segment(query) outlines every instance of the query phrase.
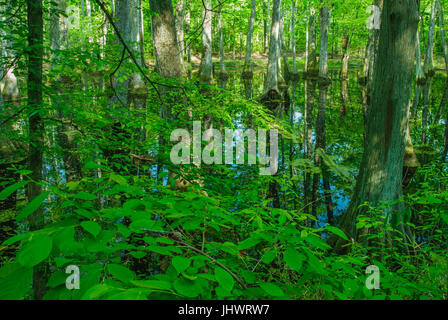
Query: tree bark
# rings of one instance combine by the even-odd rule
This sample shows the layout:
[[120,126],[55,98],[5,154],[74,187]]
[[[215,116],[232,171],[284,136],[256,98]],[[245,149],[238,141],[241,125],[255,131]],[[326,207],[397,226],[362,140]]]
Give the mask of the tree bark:
[[183,53],[184,55],[184,22],[185,0],[179,0],[176,5],[176,14],[175,18],[176,30],[178,44],[180,52],[179,53],[181,61],[183,65],[184,58]]
[[267,91],[274,90],[279,94],[278,82],[282,80],[281,75],[281,71],[279,67],[279,49],[280,43],[279,39],[280,19],[280,0],[273,0],[272,19],[272,23],[270,36],[269,49],[268,63],[267,82]]
[[[364,153],[354,193],[348,209],[341,218],[340,225],[350,237],[357,239],[357,232],[355,228],[356,218],[364,209],[359,207],[367,201],[371,206],[376,206],[385,202],[398,201],[402,195],[402,174],[405,151],[406,133],[408,122],[408,105],[411,93],[412,78],[414,73],[416,35],[418,24],[419,2],[412,0],[402,1],[385,1],[382,15],[377,58],[375,60],[372,93],[368,114],[366,138]],[[392,214],[400,214],[400,204],[383,208],[382,214],[386,224],[390,222]],[[331,238],[331,242],[335,244],[337,249],[341,249],[342,240]]]
[[349,35],[345,33],[343,38],[342,47],[343,56],[342,57],[341,64],[340,79],[343,80],[349,79],[348,78],[349,61],[350,57],[349,48],[350,37]]
[[[326,6],[320,10],[320,44],[319,67],[319,93],[318,112],[316,122],[316,141],[314,157],[314,164],[322,169],[322,175],[328,222],[329,224],[333,224],[333,206],[330,192],[329,173],[328,168],[319,155],[320,152],[326,153],[326,144],[325,121],[327,94],[329,82],[328,81],[328,36],[330,16],[329,8]],[[313,176],[312,203],[312,213],[317,219],[317,207],[319,202],[318,197],[318,191],[320,183],[320,173],[315,173]]]
[[297,74],[297,70],[296,53],[296,48],[295,29],[295,0],[292,0],[291,3],[291,45],[290,43],[293,61],[293,73],[296,74]]
[[422,123],[422,138],[421,143],[426,145],[428,137],[427,138],[428,125],[429,107],[432,78],[434,76],[433,53],[435,30],[435,25],[437,12],[437,8],[436,1],[432,1],[431,14],[429,30],[428,35],[428,42],[424,65],[425,82],[422,95],[423,95]]
[[202,19],[203,23],[202,36],[202,51],[201,62],[199,72],[200,80],[206,83],[211,83],[213,78],[212,73],[212,0],[204,0],[203,4],[204,4]]
[[444,18],[442,6],[440,1],[437,1],[437,6],[439,14],[439,24],[441,41],[444,58],[445,62],[445,66],[447,74],[448,74],[448,46],[446,41],[444,23]]
[[315,31],[315,8],[310,8],[309,13],[306,34],[306,53],[305,72],[312,74],[317,73],[317,67],[318,69],[316,52]]
[[415,115],[418,108],[419,103],[424,85],[426,80],[425,79],[424,71],[423,70],[421,60],[421,53],[419,35],[418,31],[417,30],[416,37],[416,81],[414,93],[414,97],[413,104],[411,108],[410,119],[413,120],[415,119]]
[[[63,153],[62,157],[64,165],[66,182],[78,181],[81,177],[81,164],[79,158],[76,154],[77,148],[73,132],[77,131],[73,126],[68,124],[73,120],[73,113],[71,112],[69,100],[74,86],[72,79],[67,75],[62,75],[56,79],[54,86],[57,93],[52,100],[57,111],[58,117],[62,124],[57,129],[58,143],[61,148]],[[51,15],[50,34],[50,39],[51,49],[55,51],[52,57],[52,63],[53,67],[58,64],[60,57],[55,53],[68,48],[68,26],[64,23],[64,18],[59,12],[66,12],[66,0],[56,0],[52,9]],[[68,110],[70,112],[63,112]]]
[[[28,62],[28,109],[29,116],[28,120],[29,124],[29,146],[28,169],[33,172],[30,175],[32,182],[28,184],[27,195],[29,202],[42,193],[42,187],[39,183],[42,181],[43,163],[44,135],[44,125],[42,117],[43,89],[43,80],[42,76],[43,62],[43,7],[42,0],[27,0],[28,38],[28,46],[27,50]],[[45,267],[42,263],[34,267],[33,278],[34,299],[42,299],[45,292],[45,286],[46,280],[45,271]],[[28,221],[31,230],[35,230],[40,229],[43,225],[43,210],[37,210],[28,217]]]
[[244,68],[244,72],[252,72],[251,51],[252,53],[252,39],[254,27],[255,19],[256,0],[251,0],[251,14],[249,18],[248,25],[248,31],[246,43],[246,52]]
[[[19,94],[20,96],[17,78],[15,74],[15,69],[16,63],[13,61],[16,57],[16,53],[13,47],[13,43],[6,31],[2,29],[0,30],[1,48],[2,49],[1,54],[7,62],[5,63],[6,69],[2,68],[3,69],[0,75],[2,79],[0,82],[0,94],[2,99],[5,104],[11,104],[16,106],[20,105]],[[0,5],[0,18],[4,24],[6,19],[9,19],[9,23],[15,23],[15,19],[13,16],[13,8],[12,3],[7,1],[7,2]]]

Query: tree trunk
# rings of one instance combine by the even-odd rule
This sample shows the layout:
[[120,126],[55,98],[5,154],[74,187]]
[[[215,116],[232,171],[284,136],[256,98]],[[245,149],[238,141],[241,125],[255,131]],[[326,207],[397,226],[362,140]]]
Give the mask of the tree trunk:
[[[27,0],[28,38],[28,89],[29,139],[29,147],[28,170],[32,171],[29,178],[34,182],[28,183],[27,195],[29,202],[42,193],[42,187],[39,182],[42,180],[43,162],[44,134],[44,124],[42,119],[43,89],[43,79],[42,75],[43,63],[43,7],[42,0]],[[34,267],[33,278],[34,299],[42,299],[44,294],[46,280],[45,271],[45,267],[42,263]],[[28,221],[31,230],[36,230],[41,228],[44,223],[42,210],[37,210],[28,217]]]
[[311,8],[309,12],[307,27],[306,36],[306,42],[307,46],[306,51],[306,59],[305,72],[312,74],[317,74],[317,70],[318,66],[317,64],[316,47],[315,36],[316,38],[315,31],[315,9]]
[[183,55],[184,49],[184,16],[185,4],[185,0],[179,0],[176,5],[176,14],[175,18],[176,30],[177,39],[180,52],[179,53],[182,64],[183,64],[184,59]]
[[345,33],[343,39],[342,46],[342,50],[343,54],[341,64],[340,79],[343,80],[349,79],[348,78],[349,61],[350,57],[349,48],[350,37],[349,35]]
[[248,31],[246,43],[246,54],[245,59],[244,72],[252,72],[251,54],[252,44],[252,39],[255,20],[255,16],[256,2],[255,0],[251,0],[251,14],[249,18],[248,25]]
[[291,3],[291,49],[293,61],[293,73],[296,74],[297,74],[297,70],[296,53],[296,48],[295,29],[295,0],[292,0]]
[[[140,35],[139,21],[140,13],[138,7],[138,0],[117,0],[115,3],[115,11],[118,29],[123,39],[132,51],[137,61],[141,62],[141,52],[139,42],[139,33]],[[113,84],[115,93],[111,100],[113,105],[118,105],[120,110],[123,108],[128,109],[133,101],[134,101],[133,92],[137,91],[144,86],[142,76],[136,72],[129,74],[121,68],[120,68],[115,75]]]
[[439,24],[441,41],[443,53],[444,54],[445,66],[447,74],[448,76],[448,47],[445,36],[444,22],[444,18],[442,6],[440,1],[437,1],[437,6],[439,13]]
[[[16,58],[16,53],[13,47],[13,43],[10,37],[2,28],[0,31],[1,47],[1,56],[5,59],[6,63],[4,63],[5,69],[2,65],[2,71],[0,75],[2,79],[0,82],[0,94],[2,99],[5,104],[11,104],[17,106],[20,104],[19,95],[18,81],[15,74],[16,63],[14,61]],[[6,19],[10,19],[8,23],[15,23],[15,18],[13,15],[13,6],[9,1],[0,5],[0,18],[4,24]]]
[[273,90],[279,93],[278,83],[282,80],[281,76],[281,72],[278,62],[280,58],[279,53],[280,40],[279,42],[280,18],[280,0],[273,0],[272,19],[272,23],[270,36],[269,49],[268,63],[267,82],[267,92]]
[[[188,8],[185,19],[186,23],[186,32],[188,36],[190,31],[191,15],[190,10],[190,6],[188,6]],[[189,64],[191,61],[191,47],[190,43],[186,43],[186,47],[187,61]]]
[[[69,75],[63,75],[57,78],[54,84],[57,94],[53,96],[53,101],[58,117],[62,124],[57,129],[58,142],[63,152],[62,158],[64,165],[66,180],[67,182],[78,181],[81,177],[81,164],[79,158],[76,154],[77,148],[73,132],[77,130],[71,125],[69,125],[73,117],[73,111],[69,109],[68,112],[64,112],[64,109],[70,108],[70,96],[72,93],[70,89],[74,89],[74,84]],[[68,48],[68,26],[64,23],[64,18],[59,11],[66,12],[66,0],[56,0],[51,12],[50,39],[51,49],[57,52]],[[57,54],[53,54],[52,61],[53,67],[58,64],[60,58]]]
[[204,0],[203,4],[205,5],[202,18],[203,23],[202,36],[202,51],[201,62],[199,72],[200,80],[206,83],[211,83],[212,79],[212,10],[212,0]]
[[[320,35],[321,39],[320,44],[319,69],[319,95],[318,112],[316,122],[316,142],[314,158],[314,164],[321,167],[322,173],[325,200],[327,211],[328,223],[333,224],[333,206],[330,193],[329,174],[328,168],[319,155],[320,152],[326,153],[326,144],[325,121],[327,94],[329,82],[328,81],[328,36],[330,16],[329,8],[326,6],[321,8],[320,17]],[[312,199],[313,203],[312,208],[312,213],[317,219],[318,192],[320,181],[320,173],[315,173],[313,177],[313,186]]]
[[[415,115],[418,108],[419,103],[424,84],[425,84],[425,77],[421,61],[421,53],[419,35],[418,31],[417,30],[416,37],[416,81],[414,93],[414,97],[413,104],[411,108],[410,119],[413,120],[415,119]],[[420,22],[423,23],[423,21]]]
[[424,64],[424,72],[426,77],[432,77],[434,73],[433,56],[434,41],[435,29],[436,16],[437,14],[436,2],[435,0],[432,4],[431,9],[431,14],[429,30],[428,35],[428,42],[426,54]]
[[[377,58],[375,60],[372,93],[368,114],[366,138],[363,157],[354,193],[348,209],[341,218],[340,225],[350,237],[357,239],[357,232],[355,228],[356,218],[364,209],[359,207],[367,201],[371,206],[376,206],[385,202],[396,201],[400,199],[402,194],[402,174],[405,151],[406,133],[408,122],[408,105],[411,93],[412,78],[414,73],[416,35],[418,24],[418,2],[411,0],[385,1],[382,15]],[[386,223],[390,223],[392,214],[400,214],[400,204],[393,207],[385,207],[382,213]],[[341,249],[342,240],[331,238],[331,242],[336,242],[336,248]]]
[[[150,7],[153,12],[158,14],[151,16],[155,54],[156,64],[156,70],[159,75],[165,78],[182,78],[182,68],[178,53],[178,46],[174,17],[172,4],[170,0],[150,0]],[[176,91],[176,89],[162,86],[160,88],[167,96],[169,92]],[[169,118],[170,110],[167,109],[162,112],[162,118]]]
[[427,141],[428,122],[430,95],[431,90],[432,78],[434,76],[433,53],[435,30],[435,25],[437,12],[436,1],[433,1],[431,8],[431,16],[429,29],[428,36],[428,42],[424,65],[425,83],[423,89],[423,98],[422,121],[422,139],[421,143],[426,145]]

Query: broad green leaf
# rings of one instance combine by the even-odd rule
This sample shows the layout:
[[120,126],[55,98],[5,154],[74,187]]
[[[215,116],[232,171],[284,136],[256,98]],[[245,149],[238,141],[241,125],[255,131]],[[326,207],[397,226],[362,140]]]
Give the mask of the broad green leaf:
[[24,299],[27,292],[31,289],[32,281],[33,269],[29,267],[25,268],[16,263],[4,265],[0,270],[0,300],[20,300]]
[[101,226],[96,222],[92,221],[84,221],[79,224],[83,227],[83,228],[95,237],[99,234],[101,230]]
[[263,256],[261,260],[264,263],[269,264],[275,259],[277,252],[276,254],[276,250],[271,250],[267,252],[263,255]]
[[251,237],[239,243],[238,248],[240,250],[248,249],[249,248],[253,247],[262,241],[259,237]]
[[233,277],[226,271],[220,267],[216,267],[215,270],[215,278],[221,287],[228,291],[230,291],[233,289],[234,285],[235,282]]
[[17,259],[20,264],[25,267],[32,267],[36,265],[46,259],[49,255],[52,249],[52,239],[47,235],[39,235],[33,237],[29,240],[24,245],[20,250],[17,255]]
[[29,182],[25,181],[20,181],[3,189],[0,193],[0,201],[2,201],[9,197],[12,194],[17,190],[21,188],[27,184]]
[[261,283],[260,286],[265,292],[272,296],[277,297],[283,296],[285,295],[281,288],[280,288],[276,285],[272,283],[264,282],[266,283]]
[[131,281],[131,283],[136,286],[151,289],[170,290],[171,288],[171,283],[166,281],[156,280],[135,280]]
[[116,288],[105,284],[97,284],[86,291],[82,297],[82,300],[96,300],[98,299],[107,293],[114,292],[118,291],[117,290]]
[[292,247],[288,247],[284,253],[283,257],[286,264],[292,269],[298,272],[302,272],[302,265],[304,258],[304,256],[297,251],[297,250]]
[[340,229],[336,227],[332,226],[326,226],[325,228],[329,231],[342,238],[347,241],[349,240],[349,239],[345,233]]
[[172,260],[172,264],[178,273],[182,273],[183,272],[190,266],[191,260],[191,259],[179,256],[175,256]]
[[36,211],[41,205],[42,203],[49,194],[49,193],[50,192],[46,191],[37,196],[22,209],[18,214],[16,218],[17,221],[21,221],[25,219],[30,215]]
[[82,200],[91,201],[97,199],[97,196],[93,194],[82,191],[73,195],[74,198]]
[[199,296],[201,292],[201,288],[196,281],[189,280],[183,277],[181,277],[174,281],[173,286],[176,291],[180,294],[187,297],[192,298],[198,297]]
[[117,264],[108,264],[107,268],[110,274],[113,276],[117,279],[123,282],[128,283],[135,278],[135,273],[127,268],[121,265]]
[[148,295],[152,292],[148,289],[143,289],[133,288],[125,291],[114,294],[110,295],[112,296],[107,297],[107,300],[146,300]]

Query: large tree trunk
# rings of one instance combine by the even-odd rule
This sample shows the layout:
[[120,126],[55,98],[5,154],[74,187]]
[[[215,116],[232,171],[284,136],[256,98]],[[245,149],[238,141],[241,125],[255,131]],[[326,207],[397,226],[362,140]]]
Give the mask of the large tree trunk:
[[[70,109],[70,102],[71,89],[75,86],[69,75],[64,75],[57,78],[54,84],[57,94],[53,97],[53,101],[58,117],[62,124],[57,129],[58,141],[59,145],[63,151],[63,158],[66,180],[67,182],[76,181],[81,178],[81,166],[79,158],[76,153],[77,149],[74,132],[76,131],[74,127],[69,124],[73,118],[73,110]],[[66,0],[55,0],[51,13],[50,36],[50,41],[51,49],[57,52],[68,48],[68,26],[64,23],[64,18],[59,11],[66,12]],[[54,68],[59,62],[60,57],[55,53],[52,58],[52,64]],[[71,112],[63,112],[67,110]]]
[[293,61],[293,74],[296,74],[297,72],[296,52],[296,48],[295,29],[295,0],[292,0],[291,3],[291,45],[290,43]]
[[[13,47],[13,43],[10,37],[3,28],[0,30],[1,50],[1,55],[6,61],[0,73],[1,78],[0,85],[0,94],[1,98],[6,105],[10,104],[18,106],[20,104],[18,82],[15,73],[16,61],[15,63],[16,53]],[[0,19],[5,23],[15,23],[15,19],[13,10],[13,6],[11,2],[8,1],[0,5]],[[4,21],[8,18],[8,22]]]
[[[405,151],[406,133],[408,122],[408,105],[411,93],[412,78],[414,73],[416,35],[418,23],[419,3],[414,0],[393,1],[384,1],[379,40],[378,55],[375,60],[372,93],[368,114],[367,129],[363,158],[354,193],[348,209],[341,218],[340,225],[351,238],[357,239],[357,232],[355,228],[356,218],[364,209],[359,207],[367,201],[371,206],[377,206],[385,202],[398,201],[402,195],[402,174]],[[401,208],[399,204],[382,209],[382,213],[385,219],[385,223],[389,223],[393,214],[399,214]],[[336,242],[336,248],[341,249],[342,240],[333,238],[331,242]]]
[[443,53],[444,54],[445,66],[447,74],[448,76],[448,47],[445,36],[444,22],[444,18],[442,6],[440,1],[437,1],[437,6],[439,13],[439,24],[441,41]]
[[[329,174],[328,168],[319,155],[320,152],[326,152],[326,144],[325,121],[327,94],[329,82],[328,81],[328,36],[330,16],[329,8],[326,6],[321,8],[320,17],[320,35],[321,39],[320,44],[319,69],[319,95],[318,112],[316,122],[316,143],[314,157],[314,162],[315,166],[320,166],[322,170],[322,174],[325,200],[327,211],[328,223],[332,225],[333,219],[333,206],[330,193]],[[312,214],[317,218],[318,195],[318,191],[320,183],[320,174],[316,172],[313,176],[312,202]]]
[[[285,23],[285,7],[283,3],[282,5],[281,15],[280,22],[280,27],[279,32],[280,44],[278,48],[280,52],[279,53],[279,57],[282,57],[283,63],[283,67],[282,69],[284,78],[288,80],[290,72],[289,69],[289,64],[287,54],[287,48],[286,44],[284,31]],[[282,66],[280,59],[279,61],[279,66]]]
[[[304,84],[305,96],[305,111],[304,115],[305,121],[305,135],[306,157],[310,164],[312,163],[313,149],[312,141],[313,125],[313,111],[315,100],[316,80],[306,80]],[[305,172],[304,183],[304,202],[305,212],[310,214],[311,195],[312,197],[311,188],[311,169],[307,168]]]
[[425,57],[424,66],[424,70],[425,76],[427,76],[434,73],[433,56],[434,41],[435,31],[435,26],[437,11],[436,4],[435,0],[432,4],[431,9],[431,14],[429,30],[428,35],[428,42],[427,49]]
[[347,80],[348,78],[349,61],[350,57],[349,48],[350,37],[346,32],[343,37],[342,48],[342,50],[343,54],[341,62],[340,79],[343,80]]
[[202,34],[202,51],[201,62],[199,72],[200,77],[201,81],[207,83],[211,83],[212,79],[212,10],[212,0],[204,0],[203,4],[205,5],[202,18],[203,23]]
[[315,37],[316,39],[315,30],[315,8],[310,8],[309,13],[306,34],[306,51],[305,72],[312,74],[317,74],[317,69],[318,68],[317,61],[316,50],[316,46]]
[[[188,6],[188,9],[185,17],[186,27],[186,34],[189,35],[190,29],[191,17],[190,6]],[[188,40],[190,41],[185,44],[186,48],[187,62],[190,63],[191,61],[191,46],[190,44],[191,40]]]
[[279,58],[280,60],[279,52],[280,40],[279,42],[280,19],[280,0],[273,0],[272,19],[272,25],[270,29],[271,30],[270,34],[269,49],[268,63],[267,82],[266,91],[274,90],[279,93],[278,83],[282,80],[281,75],[281,71],[279,67]]
[[[165,78],[178,79],[182,78],[182,65],[178,53],[178,44],[173,13],[173,8],[170,0],[150,0],[150,9],[158,15],[151,15],[156,65],[156,70],[159,75]],[[160,86],[159,89],[165,99],[169,99],[163,105],[161,112],[161,116],[166,119],[171,117],[169,94],[170,92],[174,92],[178,89]]]
[[425,84],[425,77],[421,61],[421,53],[419,35],[418,31],[417,30],[416,37],[416,81],[414,93],[414,97],[413,104],[411,108],[410,119],[413,120],[415,119],[415,115],[419,104],[420,99],[424,84]]
[[[28,184],[27,195],[29,202],[42,193],[42,187],[39,182],[42,180],[43,164],[44,132],[44,123],[41,115],[43,99],[43,79],[42,75],[43,63],[43,7],[42,0],[27,0],[28,38],[28,94],[29,134],[29,146],[28,169],[31,171],[30,178],[33,182]],[[34,299],[42,299],[44,293],[46,280],[45,271],[45,267],[42,263],[34,267],[33,281]],[[31,229],[34,230],[40,229],[43,225],[43,210],[37,210],[27,218]]]
[[421,143],[426,145],[427,141],[428,122],[429,110],[429,104],[431,88],[432,80],[433,75],[434,77],[433,53],[435,30],[435,26],[437,11],[436,5],[436,1],[433,1],[431,9],[431,16],[429,29],[428,36],[428,42],[426,54],[424,63],[425,83],[423,89],[423,98],[422,121],[422,139]]
[[225,67],[225,60],[224,49],[222,23],[221,5],[218,9],[218,26],[219,42],[220,62],[220,78],[222,77],[226,77],[227,73]]
[[256,2],[255,0],[251,0],[251,14],[249,18],[248,25],[248,31],[246,43],[246,52],[244,68],[244,72],[248,72],[251,73],[252,71],[251,55],[252,49],[252,39],[255,20],[255,16]]
[[175,18],[176,32],[178,44],[180,52],[179,53],[182,64],[183,64],[184,58],[183,53],[184,55],[184,22],[185,0],[179,0],[176,5],[176,14]]
[[[364,74],[366,83],[365,104],[366,106],[370,105],[370,98],[372,89],[375,61],[378,53],[379,37],[380,30],[374,27],[370,30],[366,54]],[[384,0],[374,0],[374,4],[380,11],[380,15],[382,15],[383,5]],[[367,111],[366,107],[365,114]]]
[[[138,6],[138,0],[117,0],[115,3],[115,12],[118,29],[123,39],[132,51],[137,61],[141,63],[141,52],[139,42],[140,29],[139,26],[140,14]],[[119,109],[125,108],[125,109],[129,108],[131,104],[134,100],[133,93],[144,87],[143,80],[140,74],[136,72],[128,75],[121,67],[115,75],[113,83],[114,87],[114,95],[111,100],[112,104],[118,106]]]

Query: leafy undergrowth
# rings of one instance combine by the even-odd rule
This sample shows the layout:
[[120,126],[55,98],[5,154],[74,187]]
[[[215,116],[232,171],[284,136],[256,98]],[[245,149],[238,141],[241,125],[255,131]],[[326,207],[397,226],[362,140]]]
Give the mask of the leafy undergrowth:
[[[5,263],[0,270],[0,299],[30,299],[33,267],[43,265],[48,278],[45,299],[446,299],[447,281],[446,231],[448,216],[441,209],[448,199],[446,191],[409,195],[408,207],[419,211],[407,213],[406,222],[415,234],[422,237],[409,251],[400,236],[394,236],[393,247],[378,249],[384,233],[368,232],[368,241],[352,242],[341,229],[330,226],[316,229],[307,226],[312,217],[294,210],[273,209],[253,199],[257,191],[242,193],[237,200],[249,205],[235,209],[233,197],[202,195],[197,185],[185,192],[175,192],[172,188],[153,185],[153,181],[143,177],[123,176],[110,172],[99,179],[85,178],[79,182],[68,184],[67,188],[50,190],[61,199],[51,205],[51,220],[40,230],[20,233],[8,239],[2,246],[20,245],[16,257]],[[372,230],[382,229],[381,208],[371,208],[367,214],[359,217],[357,227]],[[331,234],[349,240],[350,254],[336,254],[324,240]],[[66,268],[72,264],[80,268],[80,290],[66,289]],[[370,290],[366,288],[366,268],[371,264],[380,268],[380,289]],[[116,207],[98,209],[98,195],[100,191]],[[22,209],[17,219],[24,219],[33,209],[32,201]],[[391,224],[387,228],[399,235],[398,228]],[[417,215],[420,227],[415,226],[413,215]],[[436,187],[428,181],[425,186],[429,189]],[[425,234],[432,234],[431,238],[425,238]],[[428,168],[434,174],[435,168]]]

